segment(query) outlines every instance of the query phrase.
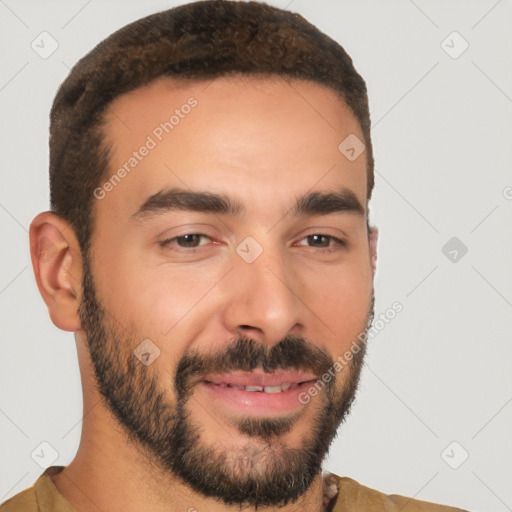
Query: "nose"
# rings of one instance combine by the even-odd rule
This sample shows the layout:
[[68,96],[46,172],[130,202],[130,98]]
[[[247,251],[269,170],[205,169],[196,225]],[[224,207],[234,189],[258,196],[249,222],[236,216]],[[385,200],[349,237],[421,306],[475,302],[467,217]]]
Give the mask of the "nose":
[[304,315],[308,313],[300,296],[301,291],[299,280],[279,247],[274,250],[265,249],[255,261],[248,263],[236,254],[234,268],[229,274],[229,282],[225,282],[227,298],[223,312],[223,319],[224,327],[233,335],[240,335],[249,337],[257,341],[268,344],[275,344],[288,335],[300,335],[304,327]]

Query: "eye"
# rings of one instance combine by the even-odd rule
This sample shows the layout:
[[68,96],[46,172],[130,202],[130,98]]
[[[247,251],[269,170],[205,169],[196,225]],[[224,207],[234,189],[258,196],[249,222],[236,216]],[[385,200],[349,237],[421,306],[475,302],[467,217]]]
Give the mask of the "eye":
[[167,247],[173,245],[175,245],[183,249],[193,249],[206,244],[204,243],[200,243],[203,239],[212,240],[207,235],[199,233],[190,233],[167,239],[159,242],[162,247]]
[[[167,248],[171,250],[186,252],[192,252],[202,246],[207,245],[209,241],[216,244],[208,235],[201,233],[190,233],[166,239],[159,242],[160,246]],[[302,246],[308,246],[315,250],[315,251],[329,253],[339,250],[346,246],[346,241],[333,236],[318,233],[309,235],[300,240],[297,245]],[[307,244],[302,244],[303,240]]]
[[[306,240],[313,248],[321,252],[332,252],[340,249],[346,246],[346,242],[345,241],[331,235],[319,234],[313,234],[307,236],[300,241]],[[299,243],[298,245],[304,245]]]

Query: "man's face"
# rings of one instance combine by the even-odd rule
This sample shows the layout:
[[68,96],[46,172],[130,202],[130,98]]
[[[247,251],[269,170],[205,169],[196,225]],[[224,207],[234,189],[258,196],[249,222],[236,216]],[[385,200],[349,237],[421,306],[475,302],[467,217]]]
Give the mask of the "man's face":
[[[274,79],[220,79],[211,82],[179,85],[165,78],[121,97],[110,106],[104,131],[111,146],[109,177],[125,166],[109,186],[102,182],[94,206],[94,231],[90,253],[84,269],[84,294],[80,312],[101,393],[132,440],[147,449],[148,457],[204,494],[235,502],[283,504],[303,494],[317,473],[330,444],[353,399],[364,352],[357,337],[367,328],[373,309],[373,276],[366,220],[366,155],[352,161],[338,150],[339,143],[352,134],[363,140],[358,122],[334,92],[309,82]],[[343,354],[351,350],[354,355],[349,364]],[[209,194],[199,199],[190,193]]]

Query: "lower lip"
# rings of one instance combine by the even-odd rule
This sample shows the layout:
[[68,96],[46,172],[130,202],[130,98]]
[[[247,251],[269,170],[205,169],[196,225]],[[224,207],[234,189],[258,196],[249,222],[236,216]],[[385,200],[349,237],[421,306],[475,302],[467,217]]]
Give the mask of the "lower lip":
[[299,396],[311,385],[313,381],[305,382],[287,390],[276,393],[254,392],[216,385],[204,381],[198,386],[202,389],[216,402],[220,402],[232,409],[242,413],[247,416],[271,416],[286,415],[296,411],[305,406],[299,401]]

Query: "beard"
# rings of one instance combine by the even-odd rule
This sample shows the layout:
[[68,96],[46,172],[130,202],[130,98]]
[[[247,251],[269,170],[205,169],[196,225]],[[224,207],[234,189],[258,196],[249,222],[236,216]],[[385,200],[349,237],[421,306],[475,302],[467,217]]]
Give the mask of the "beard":
[[[304,370],[323,376],[336,363],[327,352],[301,337],[289,336],[270,346],[240,335],[220,352],[202,354],[196,351],[186,351],[178,362],[174,376],[156,373],[156,365],[146,367],[135,357],[133,350],[141,341],[133,331],[127,332],[110,317],[97,299],[88,254],[83,257],[83,292],[79,313],[94,369],[97,387],[107,406],[135,446],[141,446],[146,457],[166,474],[176,477],[200,494],[232,504],[259,506],[283,506],[298,499],[304,494],[321,471],[323,462],[340,425],[348,414],[356,393],[366,348],[366,335],[359,336],[358,351],[343,369],[344,381],[340,391],[336,386],[339,376],[330,380],[317,395],[318,410],[299,447],[288,447],[280,437],[292,430],[297,417],[275,418],[242,418],[234,423],[244,444],[228,443],[223,449],[209,445],[200,437],[205,427],[192,421],[189,406],[194,397],[194,385],[201,381],[201,376],[238,371],[249,371],[259,368],[266,372],[282,369]],[[374,315],[374,298],[373,294],[363,333],[367,333]],[[174,387],[174,399],[167,391]]]

